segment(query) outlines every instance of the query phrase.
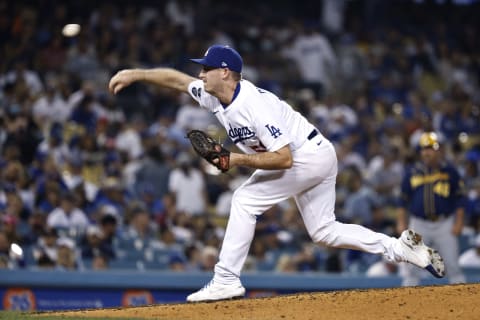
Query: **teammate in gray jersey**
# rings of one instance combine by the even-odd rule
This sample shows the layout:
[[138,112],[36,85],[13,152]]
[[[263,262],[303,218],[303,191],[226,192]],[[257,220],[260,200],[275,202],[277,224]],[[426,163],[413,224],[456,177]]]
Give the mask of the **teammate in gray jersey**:
[[257,169],[234,193],[228,222],[218,262],[215,267],[213,279],[201,289],[186,298],[190,302],[222,300],[244,296],[245,290],[240,279],[241,271],[247,256],[254,234],[257,217],[274,205],[291,197],[295,200],[308,232],[314,242],[324,246],[354,249],[376,254],[381,254],[391,261],[400,262],[404,261],[429,270],[435,277],[443,277],[445,272],[442,259],[436,251],[425,246],[420,235],[411,230],[405,230],[399,239],[371,231],[363,226],[337,222],[335,218],[335,186],[337,174],[337,157],[332,143],[316,128],[284,101],[273,94],[256,86],[241,77],[243,62],[239,53],[229,46],[212,45],[203,57],[192,61],[202,66],[198,79],[174,69],[166,68],[122,70],[112,77],[109,84],[110,91],[115,94],[132,83],[139,81],[188,93],[203,107],[211,111],[225,128],[229,136],[243,153],[230,153],[230,167],[245,166]]

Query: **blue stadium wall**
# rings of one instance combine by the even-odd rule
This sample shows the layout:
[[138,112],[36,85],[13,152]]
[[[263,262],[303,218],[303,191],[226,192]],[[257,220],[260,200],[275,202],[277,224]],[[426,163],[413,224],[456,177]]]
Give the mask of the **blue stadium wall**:
[[[0,273],[0,294],[3,310],[63,310],[145,305],[164,303],[183,303],[187,295],[201,287],[211,279],[212,273],[137,272],[125,271],[100,271],[90,272],[3,270]],[[351,289],[386,288],[400,287],[401,279],[397,276],[370,278],[361,275],[355,276],[351,275],[316,273],[288,274],[278,274],[269,272],[244,274],[242,280],[247,290],[247,297],[260,297],[301,292],[333,291]],[[480,282],[480,269],[466,270],[467,280],[470,283]],[[448,282],[444,279],[429,278],[422,279],[422,285],[442,285]]]

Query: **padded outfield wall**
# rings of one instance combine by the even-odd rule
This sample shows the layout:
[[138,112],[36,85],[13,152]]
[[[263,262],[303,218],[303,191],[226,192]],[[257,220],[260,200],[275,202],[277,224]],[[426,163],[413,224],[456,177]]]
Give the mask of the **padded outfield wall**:
[[[165,303],[183,303],[188,294],[198,289],[211,279],[212,273],[139,272],[125,271],[99,271],[91,272],[3,270],[0,273],[0,296],[2,300],[1,309],[8,310],[59,310],[82,309],[143,305]],[[247,289],[247,297],[257,297],[300,292],[310,292],[376,288],[391,288],[400,286],[401,280],[398,276],[370,278],[360,275],[351,275],[316,273],[288,274],[278,274],[270,273],[245,273],[242,277],[243,284]],[[480,270],[466,270],[468,283],[480,282]],[[422,281],[421,285],[447,284],[445,279],[426,278]]]

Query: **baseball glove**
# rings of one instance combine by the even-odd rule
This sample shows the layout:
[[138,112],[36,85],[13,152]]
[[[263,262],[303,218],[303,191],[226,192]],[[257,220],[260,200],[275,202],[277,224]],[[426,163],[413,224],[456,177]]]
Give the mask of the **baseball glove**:
[[223,172],[225,172],[229,170],[230,151],[224,148],[212,138],[204,132],[199,130],[192,130],[187,133],[187,137],[190,141],[194,149],[198,154],[209,162]]

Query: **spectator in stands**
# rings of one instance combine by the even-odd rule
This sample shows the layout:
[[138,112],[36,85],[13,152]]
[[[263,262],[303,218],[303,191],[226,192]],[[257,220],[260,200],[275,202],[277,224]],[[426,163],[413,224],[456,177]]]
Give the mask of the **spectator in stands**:
[[335,248],[327,248],[325,263],[325,271],[328,272],[339,273],[345,270],[342,262],[341,254],[340,256],[340,250]]
[[6,269],[11,268],[11,264],[10,264],[8,256],[4,254],[0,254],[0,269]]
[[257,236],[252,243],[247,260],[250,266],[255,270],[262,271],[269,270],[273,270],[276,262],[275,259],[269,259],[269,256],[267,254],[267,249],[263,241]]
[[155,145],[156,146],[151,146],[146,150],[146,154],[140,162],[138,170],[136,171],[135,188],[138,194],[146,191],[150,192],[154,199],[161,199],[168,191],[168,183],[170,172],[170,170],[159,147]]
[[355,223],[365,225],[371,224],[373,215],[372,212],[374,207],[380,205],[380,200],[378,196],[364,181],[362,174],[358,168],[354,166],[352,166],[347,169],[349,173],[347,180],[347,186],[349,195],[345,201],[343,212],[340,217],[351,223]]
[[3,189],[7,196],[10,194],[15,194],[25,188],[28,187],[27,182],[28,178],[27,173],[23,165],[18,161],[9,161],[2,167],[1,177],[2,181]]
[[175,126],[182,130],[182,131],[187,132],[192,129],[206,129],[210,125],[215,123],[213,115],[205,109],[197,107],[193,102],[190,96],[185,94],[181,94],[179,99],[181,104],[176,115]]
[[168,265],[168,269],[172,271],[181,272],[187,271],[186,270],[186,263],[185,259],[178,254],[173,253],[173,254],[170,255]]
[[138,246],[134,246],[138,249],[146,248],[156,237],[156,231],[153,223],[150,222],[150,213],[143,205],[139,204],[133,204],[131,208],[128,208],[126,218],[128,222],[128,226],[123,233],[123,239],[133,243],[137,243],[142,244]]
[[10,189],[7,185],[8,192],[5,192],[6,198],[6,202],[4,205],[4,209],[5,213],[9,214],[17,220],[21,220],[23,222],[27,221],[30,214],[30,210],[25,205],[23,200],[20,195],[20,192],[18,192],[14,189]]
[[98,116],[94,108],[95,104],[95,99],[92,93],[85,95],[73,109],[70,115],[69,120],[76,124],[81,126],[85,128],[88,132],[94,132]]
[[44,230],[46,230],[46,213],[41,211],[37,210],[32,212],[28,219],[28,227],[23,230],[21,234],[22,243],[29,246],[36,244],[41,236],[44,234]]
[[109,258],[105,256],[100,254],[93,257],[92,262],[91,269],[94,270],[106,270],[109,268],[108,261],[109,263]]
[[468,216],[470,222],[470,226],[475,232],[480,234],[480,177],[471,182],[471,189],[469,193],[466,208]]
[[9,83],[24,82],[28,91],[32,93],[35,96],[41,93],[43,89],[43,85],[39,75],[35,70],[29,69],[28,64],[28,60],[24,57],[19,56],[13,63],[13,69],[4,75],[0,75],[0,86],[2,86]]
[[17,231],[18,223],[19,225],[19,220],[16,216],[9,214],[3,214],[5,215],[1,215],[0,228],[2,231],[7,237],[10,243],[21,243],[22,240],[20,236]]
[[69,238],[64,237],[57,239],[57,249],[56,270],[74,270],[78,269],[78,263],[76,255],[76,246],[74,240]]
[[173,234],[176,242],[184,244],[188,244],[195,240],[194,238],[194,234],[192,229],[191,216],[183,212],[176,212],[174,216],[170,218],[170,224],[169,229]]
[[111,214],[105,213],[100,217],[99,222],[100,229],[102,236],[103,246],[105,247],[105,251],[112,251],[114,254],[114,242],[117,236],[117,226],[118,228],[117,218]]
[[76,207],[76,200],[74,195],[68,192],[66,192],[61,196],[60,205],[53,210],[49,213],[47,219],[47,223],[48,227],[63,230],[69,233],[73,232],[73,236],[79,233],[82,234],[86,229],[89,224],[89,220],[85,213],[80,208]]
[[120,123],[120,129],[116,137],[115,146],[117,150],[121,152],[125,152],[128,156],[128,161],[133,161],[139,159],[144,153],[140,131],[141,133],[145,128],[145,122],[142,115],[135,114],[129,121],[125,121]]
[[389,147],[383,147],[380,154],[371,159],[368,164],[366,177],[368,182],[377,193],[383,203],[393,205],[394,203],[394,199],[397,198],[400,192],[400,188],[399,188],[403,174],[403,166],[398,148],[391,146]]
[[[58,189],[60,194],[68,190],[56,165],[55,160],[52,156],[47,155],[39,161],[39,167],[34,169],[36,171],[34,177],[34,183],[36,199],[36,203],[42,203],[42,201],[45,201],[46,193],[50,188],[54,189]],[[53,206],[53,202],[49,204]]]
[[11,242],[8,238],[8,237],[7,233],[1,230],[0,231],[0,254],[8,257],[9,255]]
[[45,255],[41,255],[38,259],[36,265],[38,268],[43,269],[54,269],[56,265],[56,262],[52,260],[47,256]]
[[64,39],[60,33],[57,33],[51,37],[45,47],[41,49],[38,55],[39,57],[39,62],[38,67],[44,68],[43,72],[61,72],[63,67],[66,60],[66,43]]
[[80,241],[80,245],[81,255],[82,259],[93,259],[98,256],[102,256],[110,259],[115,258],[115,253],[113,248],[109,242],[104,240],[104,236],[100,228],[96,225],[89,225],[84,236]]
[[172,170],[169,177],[169,191],[175,195],[177,211],[181,211],[186,213],[189,215],[197,215],[204,214],[206,211],[207,203],[205,191],[205,179],[201,171],[194,166],[192,158],[187,152],[182,152],[177,158],[178,165],[179,167]]
[[300,87],[308,87],[314,90],[316,97],[322,97],[331,92],[333,77],[336,71],[337,57],[328,39],[320,33],[317,26],[308,23],[303,26],[298,26],[299,31],[290,48],[286,48],[283,53],[283,57],[291,59],[296,63],[300,72],[301,80]]
[[37,157],[43,157],[47,155],[51,156],[54,162],[58,168],[61,168],[67,160],[71,155],[71,152],[64,140],[64,127],[62,123],[55,122],[44,128],[45,136],[43,140],[40,143],[37,148]]
[[99,76],[100,68],[96,53],[96,49],[93,43],[89,41],[88,37],[83,33],[70,49],[67,54],[67,58],[65,67],[66,71],[82,80],[89,80],[93,81]]
[[14,145],[18,147],[21,151],[18,156],[18,160],[24,165],[28,165],[33,161],[36,149],[42,138],[42,134],[40,130],[34,122],[29,114],[20,110],[20,106],[14,106],[8,110],[5,119],[6,132],[7,134],[4,142],[4,146]]
[[367,269],[366,273],[365,273],[367,277],[384,277],[398,274],[398,264],[395,263],[382,258],[381,260],[373,264]]
[[460,255],[459,260],[459,265],[463,268],[480,268],[480,234],[478,234],[475,238],[473,247],[467,250]]
[[130,194],[123,184],[121,180],[118,176],[112,175],[114,176],[107,176],[102,179],[100,188],[96,194],[93,201],[92,205],[96,210],[100,210],[104,207],[108,207],[117,218],[121,219],[125,214],[125,209],[131,199]]
[[73,188],[71,192],[74,196],[76,200],[77,207],[81,208],[85,213],[90,221],[96,221],[95,210],[94,206],[91,199],[93,199],[94,193],[99,189],[93,182],[89,182],[86,178]]
[[51,228],[46,228],[43,233],[38,240],[37,244],[33,248],[33,255],[39,267],[54,267],[57,259],[57,245],[58,233],[55,229]]
[[217,261],[218,257],[218,251],[215,247],[207,246],[201,250],[201,254],[200,269],[202,271],[212,272]]
[[51,183],[46,186],[44,192],[44,197],[38,199],[38,203],[37,207],[40,211],[46,215],[55,209],[55,208],[60,206],[61,194],[61,189],[59,185],[55,183]]
[[118,108],[112,96],[105,94],[101,94],[98,99],[99,104],[96,108],[99,120],[105,121],[107,125],[122,123],[126,121],[125,113],[122,109]]
[[295,264],[296,271],[305,272],[319,271],[321,268],[321,262],[318,258],[316,252],[316,247],[310,244],[306,244],[302,247],[301,251],[294,255],[292,259]]
[[69,117],[71,111],[68,104],[63,95],[59,92],[55,80],[50,80],[46,85],[45,92],[36,100],[32,106],[32,111],[33,119],[39,128],[45,131],[46,129],[50,128],[53,123],[64,123]]
[[202,251],[198,244],[190,244],[185,246],[184,247],[184,255],[186,259],[185,266],[185,270],[188,271],[198,271],[200,267],[201,263],[201,253]]
[[292,258],[290,254],[286,253],[280,255],[276,264],[275,269],[276,272],[288,273],[292,273],[297,271],[297,266],[295,262]]
[[81,157],[77,157],[77,155],[69,157],[65,163],[63,169],[61,173],[63,181],[68,189],[69,190],[73,190],[84,183],[83,170],[84,166],[84,162]]

